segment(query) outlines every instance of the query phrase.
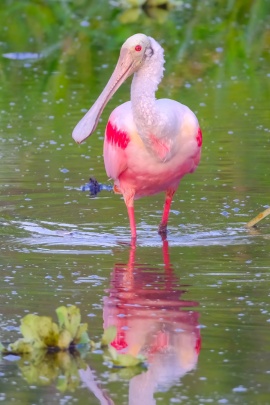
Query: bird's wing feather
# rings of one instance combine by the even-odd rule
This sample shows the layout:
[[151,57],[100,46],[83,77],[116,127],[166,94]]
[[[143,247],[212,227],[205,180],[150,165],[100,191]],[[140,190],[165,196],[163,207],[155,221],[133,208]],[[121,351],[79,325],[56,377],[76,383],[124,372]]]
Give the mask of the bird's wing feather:
[[114,109],[109,118],[105,133],[104,146],[103,153],[104,151],[104,158],[105,168],[108,176],[115,180],[119,177],[119,176],[127,167],[127,149],[131,140],[134,142],[142,142],[137,134],[136,128],[133,120],[130,102],[127,102]]
[[152,151],[160,161],[167,162],[180,152],[180,153],[185,155],[184,150],[187,145],[190,150],[186,155],[197,153],[198,145],[196,138],[198,135],[199,124],[195,115],[188,107],[173,100],[167,99],[160,99],[156,101],[160,111],[161,123],[156,125],[156,129],[149,135],[146,141]]

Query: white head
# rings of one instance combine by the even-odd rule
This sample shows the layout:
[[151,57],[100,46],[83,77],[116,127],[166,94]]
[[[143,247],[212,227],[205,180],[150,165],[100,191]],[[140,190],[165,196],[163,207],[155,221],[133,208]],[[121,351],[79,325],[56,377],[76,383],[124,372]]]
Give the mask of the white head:
[[137,70],[138,70],[145,61],[150,59],[153,54],[153,50],[151,40],[151,38],[143,34],[135,34],[127,39],[121,48],[120,55],[120,59],[122,54],[126,54],[132,61],[132,68],[129,75],[133,74]]
[[152,57],[154,54],[154,48],[163,49],[150,37],[140,33],[129,37],[121,47],[120,54],[117,64],[113,73],[102,93],[91,108],[73,130],[72,136],[77,143],[80,143],[93,133],[98,123],[99,118],[108,101],[124,81],[130,76],[141,68],[145,62],[150,62]]

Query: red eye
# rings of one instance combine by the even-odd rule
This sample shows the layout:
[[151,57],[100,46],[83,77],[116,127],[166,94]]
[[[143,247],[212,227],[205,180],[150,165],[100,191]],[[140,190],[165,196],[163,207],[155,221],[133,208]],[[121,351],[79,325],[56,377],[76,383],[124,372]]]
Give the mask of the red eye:
[[142,48],[142,46],[140,45],[136,45],[135,47],[135,51],[140,52]]

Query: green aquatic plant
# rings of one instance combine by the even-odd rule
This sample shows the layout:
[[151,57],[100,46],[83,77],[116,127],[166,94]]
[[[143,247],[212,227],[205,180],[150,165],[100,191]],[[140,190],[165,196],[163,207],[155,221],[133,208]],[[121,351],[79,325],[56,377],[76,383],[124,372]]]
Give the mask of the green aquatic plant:
[[58,391],[63,392],[73,392],[80,385],[82,380],[81,376],[89,367],[83,358],[90,350],[95,351],[99,349],[103,350],[103,357],[99,351],[100,358],[104,360],[109,364],[115,367],[120,368],[125,378],[129,378],[144,371],[141,366],[145,361],[145,357],[137,357],[127,354],[119,354],[111,345],[117,334],[117,330],[115,326],[111,326],[104,330],[103,336],[99,342],[90,341],[87,332],[87,324],[82,324],[81,319],[80,310],[75,306],[66,307],[62,306],[56,309],[56,313],[58,318],[58,324],[54,322],[50,317],[30,314],[21,319],[20,331],[24,337],[11,344],[6,348],[0,342],[0,352],[5,357],[11,354],[18,356],[18,366],[22,376],[29,385],[47,386],[54,384]]
[[20,355],[33,352],[34,350],[41,349],[49,351],[65,351],[70,350],[81,344],[86,344],[91,343],[87,333],[87,324],[82,324],[81,319],[80,310],[75,306],[66,307],[62,306],[56,309],[58,320],[58,324],[53,322],[52,318],[45,316],[40,316],[33,314],[29,314],[22,318],[20,328],[23,337],[13,343],[9,344],[7,348],[0,347],[0,350],[4,353],[11,353]]
[[117,330],[115,326],[111,326],[105,329],[101,339],[101,346],[104,347],[109,346],[115,338],[117,333]]
[[146,360],[146,359],[143,355],[139,355],[135,356],[131,354],[119,353],[113,346],[109,346],[108,349],[107,354],[104,356],[106,361],[107,361],[113,365],[113,366],[121,368],[132,367],[141,366],[145,364]]
[[119,368],[134,367],[144,365],[146,361],[145,357],[141,355],[135,356],[128,353],[119,353],[111,344],[115,339],[117,334],[117,330],[115,326],[111,326],[106,328],[102,337],[101,342],[101,347],[108,349],[105,352],[104,357],[106,361],[114,366]]
[[[3,355],[12,354],[20,356],[30,355],[31,362],[28,364],[31,365],[29,373],[31,376],[31,370],[36,367],[32,367],[37,363],[37,359],[41,362],[46,353],[59,352],[75,352],[80,346],[88,347],[94,350],[101,349],[105,350],[104,356],[106,361],[115,366],[120,367],[132,367],[140,365],[145,362],[145,358],[141,356],[135,356],[128,354],[119,353],[111,344],[116,337],[117,331],[116,326],[111,326],[105,329],[100,342],[94,342],[90,340],[87,332],[88,326],[86,323],[81,323],[81,317],[80,310],[75,306],[66,307],[62,306],[56,309],[58,324],[54,322],[51,317],[29,314],[22,318],[20,328],[23,337],[10,344],[5,348],[0,342],[0,351]],[[46,370],[46,365],[43,366]]]
[[36,350],[31,353],[26,354],[19,359],[18,366],[23,377],[28,384],[32,385],[47,386],[55,383],[57,389],[61,392],[71,391],[72,392],[80,385],[81,381],[79,371],[86,369],[87,365],[81,357],[79,353],[70,353],[67,351],[62,351],[50,353],[43,350]]
[[76,345],[89,343],[89,338],[87,332],[88,327],[86,323],[82,324],[81,319],[80,310],[76,306],[66,307],[62,306],[56,309],[60,329],[65,332],[65,336],[62,336],[62,341],[64,349],[69,341],[69,345],[71,344]]

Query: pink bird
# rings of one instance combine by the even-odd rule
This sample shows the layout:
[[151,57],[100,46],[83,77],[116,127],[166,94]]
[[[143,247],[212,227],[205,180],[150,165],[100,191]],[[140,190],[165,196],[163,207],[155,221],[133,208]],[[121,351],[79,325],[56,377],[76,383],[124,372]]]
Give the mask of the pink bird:
[[186,106],[170,99],[155,99],[155,92],[163,76],[164,66],[163,48],[154,39],[143,34],[135,34],[126,40],[121,49],[119,59],[113,73],[106,86],[92,107],[75,127],[72,136],[77,143],[81,143],[95,131],[101,114],[108,101],[124,81],[134,73],[131,88],[131,100],[122,104],[114,109],[110,116],[106,127],[103,152],[105,167],[108,176],[114,180],[114,191],[122,194],[127,208],[132,238],[136,239],[136,225],[134,211],[134,200],[165,191],[165,201],[163,213],[159,229],[159,234],[166,234],[170,208],[173,196],[183,175],[194,171],[199,163],[201,154],[202,134],[198,121],[194,113]]

